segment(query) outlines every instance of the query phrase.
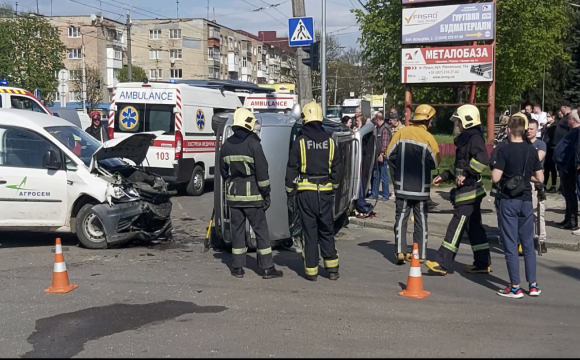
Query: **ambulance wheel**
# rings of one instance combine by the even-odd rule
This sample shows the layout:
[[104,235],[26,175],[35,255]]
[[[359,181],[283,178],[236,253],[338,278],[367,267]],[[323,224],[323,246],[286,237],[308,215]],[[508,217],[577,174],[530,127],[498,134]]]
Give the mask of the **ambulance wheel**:
[[203,194],[205,180],[204,182],[204,172],[201,166],[197,165],[193,170],[191,179],[186,188],[186,193],[190,196],[199,196]]
[[78,213],[76,219],[76,234],[81,244],[85,247],[91,249],[104,249],[108,246],[102,224],[96,215],[91,212],[92,204],[85,204]]

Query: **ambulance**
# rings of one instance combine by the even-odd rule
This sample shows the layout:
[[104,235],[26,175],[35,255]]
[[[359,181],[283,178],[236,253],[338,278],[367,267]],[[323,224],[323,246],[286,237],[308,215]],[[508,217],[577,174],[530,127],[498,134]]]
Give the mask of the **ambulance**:
[[29,91],[8,86],[9,84],[7,80],[0,80],[0,108],[12,108],[37,112],[52,115],[50,111],[31,93]]
[[275,93],[271,94],[253,94],[246,97],[244,101],[244,107],[256,113],[283,113],[287,109],[292,109],[294,105],[298,103],[297,95],[289,94],[280,94]]
[[175,188],[183,188],[189,196],[200,196],[203,192],[205,182],[214,178],[216,169],[215,162],[215,143],[216,139],[211,123],[214,114],[233,112],[243,104],[234,92],[207,88],[171,81],[169,82],[135,82],[119,83],[115,89],[110,108],[108,125],[110,138],[122,138],[136,133],[164,131],[154,141],[141,165],[147,170],[161,176]]

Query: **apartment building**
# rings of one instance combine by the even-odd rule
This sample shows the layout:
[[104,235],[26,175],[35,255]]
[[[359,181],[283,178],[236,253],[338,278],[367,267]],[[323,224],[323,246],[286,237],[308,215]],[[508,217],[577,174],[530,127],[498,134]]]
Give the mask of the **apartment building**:
[[[81,94],[75,85],[82,80],[83,47],[85,68],[97,68],[101,78],[99,84],[87,84],[87,86],[99,85],[102,93],[103,102],[110,102],[113,89],[118,82],[117,77],[126,56],[126,47],[125,24],[105,17],[93,15],[84,15],[82,16],[57,16],[47,17],[53,27],[57,28],[60,34],[60,38],[67,49],[67,54],[64,63],[65,67],[69,72],[69,79],[68,84],[69,92],[66,96],[66,102],[77,102],[81,100]],[[60,101],[60,94],[56,93],[53,97],[55,102]]]
[[270,76],[269,83],[295,83],[296,79],[296,75],[295,71],[296,67],[295,56],[295,48],[289,46],[288,37],[277,37],[276,31],[258,31],[258,37],[264,44],[269,46],[269,72]]

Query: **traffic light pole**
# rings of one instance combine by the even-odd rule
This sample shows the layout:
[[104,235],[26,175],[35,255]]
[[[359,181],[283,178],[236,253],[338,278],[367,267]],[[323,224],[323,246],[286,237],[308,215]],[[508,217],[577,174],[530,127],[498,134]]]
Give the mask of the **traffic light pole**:
[[[298,96],[300,105],[303,106],[312,100],[312,82],[310,68],[302,62],[305,57],[305,53],[299,46],[296,50],[297,59],[296,64],[297,64],[296,69],[298,85]],[[305,9],[304,0],[292,0],[293,17],[300,17],[305,16]],[[288,35],[292,37],[292,34]]]
[[326,106],[327,108],[326,93],[327,89],[326,88],[326,0],[322,0],[322,23],[321,56],[321,62],[320,66],[321,70],[321,104],[323,116],[326,116]]

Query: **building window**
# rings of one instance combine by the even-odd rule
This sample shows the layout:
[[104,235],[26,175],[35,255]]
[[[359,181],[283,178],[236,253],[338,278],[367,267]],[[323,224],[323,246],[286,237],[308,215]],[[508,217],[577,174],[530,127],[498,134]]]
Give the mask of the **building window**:
[[177,79],[181,79],[182,77],[182,69],[171,69],[171,78]]
[[163,71],[162,69],[158,69],[158,74],[157,78],[159,79],[163,79]]
[[209,60],[213,60],[214,58],[214,48],[212,47],[208,47],[208,58]]
[[174,50],[170,50],[170,59],[182,59],[182,49],[172,49]]
[[122,51],[118,49],[115,49],[114,52],[114,59],[117,60],[122,60]]
[[82,76],[82,70],[70,70],[69,73],[69,80],[76,81],[76,80],[80,80]]
[[81,59],[81,52],[82,54],[81,48],[75,48],[73,49],[68,49],[68,59]]
[[157,73],[156,69],[150,69],[150,74],[149,78],[152,79],[156,79],[156,73]]
[[213,67],[209,67],[208,77],[211,78],[215,78],[215,69]]
[[59,93],[58,91],[54,93],[53,96],[53,101],[55,102],[59,102],[61,100],[60,95],[60,91]]
[[80,38],[81,36],[80,27],[76,27],[72,26],[68,28],[68,37],[71,38]]
[[218,39],[216,38],[221,38],[220,34],[220,30],[218,28],[210,27],[209,28],[209,38],[213,38]]
[[69,102],[73,102],[80,101],[81,97],[80,93],[78,92],[70,91],[69,94]]
[[181,29],[170,29],[169,31],[169,35],[170,39],[181,39]]
[[220,51],[219,47],[215,47],[214,45],[214,53],[213,60],[219,62],[220,60]]
[[158,40],[161,36],[161,30],[149,30],[149,39],[152,40]]
[[149,51],[150,57],[150,59],[158,60],[162,59],[162,51],[160,50],[151,50]]

